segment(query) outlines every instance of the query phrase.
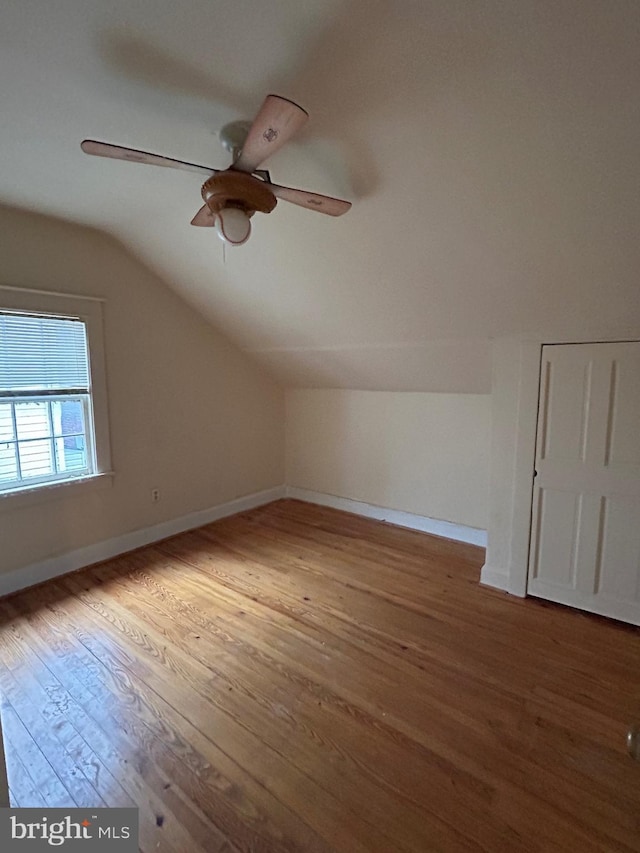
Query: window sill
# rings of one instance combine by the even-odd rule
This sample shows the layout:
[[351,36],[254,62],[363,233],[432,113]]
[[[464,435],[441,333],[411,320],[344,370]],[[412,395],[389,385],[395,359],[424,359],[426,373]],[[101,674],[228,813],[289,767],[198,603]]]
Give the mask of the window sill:
[[83,495],[90,491],[100,490],[111,487],[113,483],[114,472],[106,472],[62,482],[47,483],[10,492],[0,493],[0,513],[4,510],[11,510],[26,507],[53,500],[72,498]]

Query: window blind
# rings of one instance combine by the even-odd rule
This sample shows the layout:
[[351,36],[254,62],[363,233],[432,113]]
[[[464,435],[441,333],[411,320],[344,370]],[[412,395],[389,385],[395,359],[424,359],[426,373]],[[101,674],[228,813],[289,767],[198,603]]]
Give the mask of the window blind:
[[48,392],[88,391],[90,384],[86,329],[84,322],[78,319],[0,312],[0,398],[31,393]]

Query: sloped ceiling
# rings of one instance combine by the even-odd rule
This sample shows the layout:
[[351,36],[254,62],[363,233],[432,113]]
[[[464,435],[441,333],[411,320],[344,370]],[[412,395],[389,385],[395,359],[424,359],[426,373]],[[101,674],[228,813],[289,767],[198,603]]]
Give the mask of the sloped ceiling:
[[[640,164],[640,8],[636,0],[320,0],[20,0],[2,8],[0,31],[0,201],[98,227],[114,234],[243,348],[256,353],[287,385],[480,392],[489,390],[491,337],[530,333],[548,338],[640,335]],[[303,133],[267,163],[275,181],[352,199],[354,208],[339,220],[281,203],[270,216],[256,215],[250,243],[225,253],[212,230],[188,226],[200,203],[199,176],[84,156],[79,141],[88,136],[222,168],[228,164],[215,132],[231,119],[252,117],[268,91],[299,101],[312,116]]]

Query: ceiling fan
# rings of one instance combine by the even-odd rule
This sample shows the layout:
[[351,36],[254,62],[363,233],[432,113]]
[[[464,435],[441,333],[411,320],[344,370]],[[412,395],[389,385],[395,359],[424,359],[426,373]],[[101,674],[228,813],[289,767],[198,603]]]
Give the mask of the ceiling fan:
[[241,245],[247,241],[251,232],[251,218],[255,212],[270,213],[280,199],[332,216],[342,215],[350,209],[351,202],[272,183],[268,171],[258,169],[265,159],[281,148],[307,121],[309,115],[302,107],[283,97],[270,94],[265,99],[253,123],[238,121],[226,125],[220,132],[221,143],[232,155],[232,163],[226,170],[219,170],[150,153],[94,140],[84,140],[80,146],[86,154],[115,159],[119,159],[199,173],[208,176],[200,192],[205,203],[190,222],[195,226],[214,227],[222,240],[233,245]]

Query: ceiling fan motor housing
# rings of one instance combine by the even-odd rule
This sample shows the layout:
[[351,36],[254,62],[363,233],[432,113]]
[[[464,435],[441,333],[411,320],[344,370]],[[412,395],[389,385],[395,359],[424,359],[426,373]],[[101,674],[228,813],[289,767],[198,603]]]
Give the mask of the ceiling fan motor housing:
[[203,185],[201,191],[203,199],[212,213],[216,214],[225,207],[236,207],[244,211],[248,216],[252,216],[255,211],[270,213],[275,207],[277,203],[276,197],[260,180],[240,171],[226,170],[210,177]]

